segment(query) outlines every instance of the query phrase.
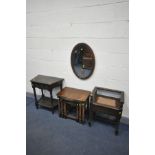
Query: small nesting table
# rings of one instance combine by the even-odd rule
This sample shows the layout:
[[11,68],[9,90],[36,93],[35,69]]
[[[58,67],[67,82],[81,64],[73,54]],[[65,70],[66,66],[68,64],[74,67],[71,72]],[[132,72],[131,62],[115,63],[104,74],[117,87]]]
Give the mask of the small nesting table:
[[[59,111],[59,115],[60,117],[69,118],[73,119],[79,122],[84,123],[85,119],[85,113],[86,105],[88,109],[89,97],[91,92],[89,91],[84,90],[80,89],[70,88],[71,87],[66,87],[62,89],[57,95],[59,99],[58,109]],[[73,106],[75,106],[76,110],[76,116],[70,115],[68,114],[67,105],[69,104]]]
[[[37,108],[38,110],[39,106],[47,108],[49,108],[53,111],[51,112],[54,113],[54,107],[58,106],[57,105],[57,102],[53,99],[52,92],[53,88],[58,87],[62,90],[62,86],[63,82],[64,79],[56,77],[47,76],[43,75],[38,75],[31,80],[31,84],[33,89],[35,101],[36,108]],[[37,101],[36,89],[37,88],[41,89],[42,95],[40,99],[38,100]],[[44,92],[43,94],[43,90],[48,90],[50,93],[50,97],[45,97]]]

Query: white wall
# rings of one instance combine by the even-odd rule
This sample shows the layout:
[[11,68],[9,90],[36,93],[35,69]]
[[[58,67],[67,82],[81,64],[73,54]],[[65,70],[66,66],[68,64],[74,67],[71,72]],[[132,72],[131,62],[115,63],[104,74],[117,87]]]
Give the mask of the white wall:
[[[94,86],[98,86],[121,90],[125,91],[125,102],[123,116],[129,117],[129,74],[128,76],[129,68],[129,64],[128,59],[129,55],[128,38],[128,26],[129,22],[128,11],[128,0],[27,0],[27,92],[32,92],[30,81],[36,74],[41,74],[65,78],[64,86],[74,87],[83,89],[92,90]],[[70,57],[73,47],[80,42],[85,42],[93,49],[96,59],[96,64],[94,74],[87,80],[80,80],[73,73],[70,62]]]

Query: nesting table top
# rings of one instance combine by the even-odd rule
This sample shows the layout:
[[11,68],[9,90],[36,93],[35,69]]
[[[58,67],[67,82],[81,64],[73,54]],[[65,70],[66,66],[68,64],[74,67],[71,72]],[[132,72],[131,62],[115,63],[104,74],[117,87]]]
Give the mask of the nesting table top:
[[81,102],[85,102],[88,98],[91,92],[89,91],[84,90],[80,89],[73,88],[69,87],[66,87],[62,89],[62,92],[61,90],[58,94],[57,93],[58,97],[65,98],[67,100],[77,101]]

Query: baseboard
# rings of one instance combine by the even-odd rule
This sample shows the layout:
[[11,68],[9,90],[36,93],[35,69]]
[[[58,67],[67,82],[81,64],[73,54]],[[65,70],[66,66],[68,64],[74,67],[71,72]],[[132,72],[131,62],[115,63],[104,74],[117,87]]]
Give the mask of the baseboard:
[[[129,118],[124,116],[123,115],[120,121],[121,123],[129,125]],[[26,96],[29,97],[34,98],[34,97],[33,93],[27,92],[26,91]]]

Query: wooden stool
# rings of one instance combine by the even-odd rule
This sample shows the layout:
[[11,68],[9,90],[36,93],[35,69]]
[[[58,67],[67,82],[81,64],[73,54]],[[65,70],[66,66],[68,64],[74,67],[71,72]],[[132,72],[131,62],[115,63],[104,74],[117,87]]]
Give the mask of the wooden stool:
[[123,107],[124,101],[124,93],[123,91],[108,89],[107,88],[95,87],[93,91],[92,91],[90,104],[89,117],[89,126],[91,126],[91,123],[93,119],[93,113],[100,112],[107,115],[107,116],[111,116],[113,119],[107,117],[107,120],[115,124],[116,129],[115,130],[115,134],[117,135],[119,131],[119,125],[122,114]]

